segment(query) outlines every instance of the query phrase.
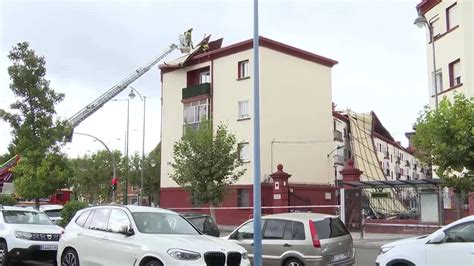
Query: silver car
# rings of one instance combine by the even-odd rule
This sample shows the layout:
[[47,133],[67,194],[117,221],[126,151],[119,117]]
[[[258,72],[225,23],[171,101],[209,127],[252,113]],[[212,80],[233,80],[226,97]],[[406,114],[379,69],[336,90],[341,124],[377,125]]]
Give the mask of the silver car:
[[[340,219],[336,216],[324,214],[310,213],[283,213],[281,214],[275,214],[262,217],[262,257],[263,265],[305,266],[318,265],[352,265],[355,261],[355,252],[351,235]],[[253,220],[249,220],[241,225],[228,236],[226,238],[235,242],[244,247],[247,251],[251,260],[253,260]]]

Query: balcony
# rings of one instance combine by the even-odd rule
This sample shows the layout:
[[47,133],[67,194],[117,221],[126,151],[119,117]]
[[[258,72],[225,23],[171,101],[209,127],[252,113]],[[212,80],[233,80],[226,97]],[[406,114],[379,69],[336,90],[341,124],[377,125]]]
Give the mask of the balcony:
[[202,83],[204,84],[193,85],[182,89],[182,99],[185,99],[197,96],[204,95],[210,95],[210,83]]
[[399,156],[396,156],[395,161],[396,164],[400,164],[401,160]]
[[334,136],[334,140],[339,141],[341,141],[342,143],[343,139],[342,132],[337,130],[334,130],[333,133]]
[[384,156],[385,157],[383,158],[388,160],[390,157],[389,152],[386,150],[383,151]]
[[405,166],[410,168],[410,161],[408,160],[405,161]]

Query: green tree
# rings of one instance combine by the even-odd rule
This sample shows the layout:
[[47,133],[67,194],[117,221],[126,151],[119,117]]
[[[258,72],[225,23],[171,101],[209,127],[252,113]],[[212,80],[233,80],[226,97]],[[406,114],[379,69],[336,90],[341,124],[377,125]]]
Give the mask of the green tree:
[[8,56],[12,64],[8,69],[11,82],[9,87],[16,97],[16,101],[10,105],[11,113],[0,108],[0,118],[9,123],[12,129],[13,140],[9,147],[10,154],[20,154],[22,158],[13,170],[15,191],[24,198],[35,199],[37,207],[39,204],[39,198],[47,197],[59,189],[67,186],[70,170],[65,156],[60,150],[62,144],[59,140],[63,139],[67,131],[66,121],[55,120],[55,105],[64,100],[64,94],[56,93],[50,86],[49,81],[45,79],[46,70],[44,57],[36,55],[27,42],[22,42],[13,47]]
[[150,152],[145,160],[144,188],[144,194],[148,196],[150,203],[153,202],[155,206],[158,206],[160,202],[161,175],[161,143],[160,143]]
[[197,130],[188,129],[182,139],[173,144],[173,150],[174,162],[170,163],[173,169],[170,175],[173,180],[179,185],[190,192],[192,200],[197,203],[210,204],[211,215],[215,218],[213,206],[215,206],[222,202],[225,194],[226,187],[234,183],[241,176],[245,173],[245,169],[239,169],[242,164],[239,158],[239,149],[237,144],[235,135],[229,132],[225,125],[219,124],[215,132],[212,130],[212,121],[206,121],[201,123]]
[[427,106],[421,113],[416,123],[415,147],[419,150],[418,155],[423,162],[435,166],[436,174],[442,179],[443,185],[452,188],[456,191],[464,195],[474,190],[474,98],[469,99],[461,94],[456,94],[451,102],[446,98],[439,103],[438,109],[429,109]]
[[[111,193],[110,188],[113,170],[112,165],[112,160],[109,152],[105,150],[101,150],[94,154],[81,157],[82,158],[71,159],[73,173],[71,182],[77,195],[89,203],[95,204],[111,201]],[[121,160],[121,153],[118,151],[112,151],[113,155],[118,164]],[[122,172],[117,165],[117,176]]]

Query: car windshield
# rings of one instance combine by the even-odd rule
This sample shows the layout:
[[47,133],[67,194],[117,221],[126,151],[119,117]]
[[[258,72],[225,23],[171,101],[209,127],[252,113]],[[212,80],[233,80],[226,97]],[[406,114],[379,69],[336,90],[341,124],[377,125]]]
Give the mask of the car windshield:
[[33,224],[48,225],[53,224],[49,218],[48,217],[48,216],[43,213],[31,211],[15,210],[5,210],[2,212],[3,216],[6,223],[13,224]]
[[200,234],[190,223],[180,216],[176,214],[170,213],[146,212],[133,212],[132,215],[138,229],[141,233],[152,234],[175,234],[196,235]]

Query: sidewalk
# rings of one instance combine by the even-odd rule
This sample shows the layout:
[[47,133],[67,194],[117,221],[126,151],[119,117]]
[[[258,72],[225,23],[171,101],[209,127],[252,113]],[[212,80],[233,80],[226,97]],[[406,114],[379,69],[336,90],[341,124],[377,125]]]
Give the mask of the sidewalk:
[[420,235],[408,234],[393,234],[371,233],[365,233],[363,239],[360,238],[360,232],[350,232],[353,238],[354,248],[368,248],[370,249],[379,248],[383,245],[397,240],[413,237],[419,236]]

